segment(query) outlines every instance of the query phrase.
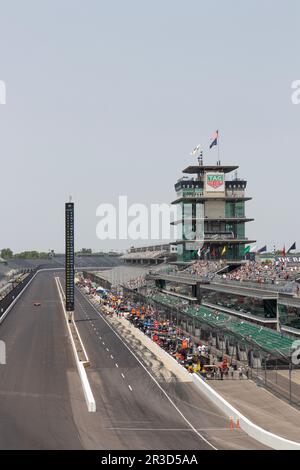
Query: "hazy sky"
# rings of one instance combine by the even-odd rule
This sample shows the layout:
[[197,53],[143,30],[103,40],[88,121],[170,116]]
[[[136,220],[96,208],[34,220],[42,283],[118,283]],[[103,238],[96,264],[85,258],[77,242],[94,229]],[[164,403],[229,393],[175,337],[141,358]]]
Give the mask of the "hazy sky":
[[[247,235],[262,244],[282,246],[297,240],[300,249],[299,187],[300,183],[300,107],[291,103],[291,83],[300,77],[299,45],[300,0],[228,0],[224,1],[180,0],[110,0],[36,0],[0,1],[0,79],[6,82],[8,103],[0,106],[1,193],[1,222],[0,247],[9,246],[15,251],[25,249],[64,250],[64,202],[71,193],[76,204],[76,246],[97,249],[127,247],[131,242],[102,242],[96,238],[96,207],[103,202],[116,202],[119,195],[128,195],[129,202],[151,203],[170,202],[174,197],[174,184],[184,167],[196,160],[188,154],[198,142],[207,147],[212,133],[220,128],[222,163],[241,165],[239,175],[248,179],[248,194],[255,198],[248,204],[247,215],[255,217],[256,221],[248,225]],[[216,152],[206,151],[205,162],[215,164]]]

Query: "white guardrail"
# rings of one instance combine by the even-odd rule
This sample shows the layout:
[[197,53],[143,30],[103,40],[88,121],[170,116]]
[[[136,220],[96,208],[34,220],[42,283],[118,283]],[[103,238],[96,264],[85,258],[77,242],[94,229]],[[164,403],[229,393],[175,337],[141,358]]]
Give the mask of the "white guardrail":
[[13,307],[20,297],[25,291],[31,283],[36,276],[39,271],[37,271],[25,286],[12,302],[3,313],[0,317],[0,324],[3,322],[6,317]]
[[270,432],[256,425],[247,418],[228,402],[202,379],[199,375],[194,373],[192,374],[194,383],[208,399],[209,399],[230,418],[231,418],[235,421],[239,420],[241,429],[242,429],[251,437],[265,445],[273,449],[280,450],[300,450],[300,443],[286,439]]

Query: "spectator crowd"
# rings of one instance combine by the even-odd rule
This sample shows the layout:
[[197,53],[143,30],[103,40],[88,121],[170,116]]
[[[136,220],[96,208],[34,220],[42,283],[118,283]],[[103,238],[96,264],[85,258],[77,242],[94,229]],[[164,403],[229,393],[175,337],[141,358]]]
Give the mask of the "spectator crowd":
[[184,269],[183,274],[189,274],[195,276],[203,277],[208,278],[213,278],[216,272],[221,269],[224,265],[224,261],[221,260],[217,261],[201,260],[199,260],[195,262],[185,270]]
[[133,278],[129,280],[124,283],[124,287],[126,287],[130,289],[136,289],[147,286],[146,285],[146,280],[144,275],[142,275],[135,278]]
[[278,261],[263,262],[249,261],[248,262],[240,267],[240,268],[229,273],[225,273],[218,276],[220,279],[234,281],[245,282],[255,282],[261,284],[277,284],[281,282],[293,280],[299,276],[300,276],[300,266],[289,266],[282,262]]

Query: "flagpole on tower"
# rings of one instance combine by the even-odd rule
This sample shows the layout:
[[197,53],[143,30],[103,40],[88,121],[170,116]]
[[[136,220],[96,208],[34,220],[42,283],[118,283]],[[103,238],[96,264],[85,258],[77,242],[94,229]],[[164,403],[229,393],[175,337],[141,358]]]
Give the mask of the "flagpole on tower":
[[219,130],[217,131],[218,135],[218,146],[217,144],[218,150],[218,165],[221,165],[220,158],[220,137]]
[[219,135],[219,130],[216,130],[212,138],[212,140],[209,148],[211,149],[212,147],[216,146],[218,147],[217,152],[217,164],[219,167],[221,163],[220,160],[220,152]]

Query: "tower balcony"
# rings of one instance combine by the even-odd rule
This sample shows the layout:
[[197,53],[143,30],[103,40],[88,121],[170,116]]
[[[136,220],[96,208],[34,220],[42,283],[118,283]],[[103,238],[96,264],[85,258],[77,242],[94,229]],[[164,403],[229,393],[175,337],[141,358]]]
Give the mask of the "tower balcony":
[[252,197],[241,196],[229,194],[231,195],[229,195],[213,197],[215,196],[209,196],[190,194],[192,195],[187,195],[181,196],[175,200],[171,202],[171,204],[188,203],[203,203],[207,201],[214,201],[239,202],[244,202],[252,200]]

